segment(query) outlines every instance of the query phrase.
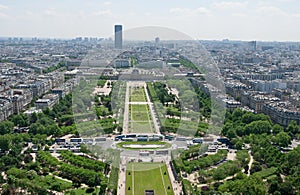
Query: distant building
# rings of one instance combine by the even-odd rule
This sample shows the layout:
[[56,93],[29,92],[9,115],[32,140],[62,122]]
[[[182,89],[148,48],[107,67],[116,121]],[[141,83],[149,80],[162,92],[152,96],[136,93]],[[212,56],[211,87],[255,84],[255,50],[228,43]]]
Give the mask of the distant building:
[[51,90],[52,95],[53,94],[55,94],[59,95],[60,98],[64,98],[66,94],[65,89],[63,88],[55,88]]
[[273,102],[266,104],[264,104],[263,109],[263,113],[269,115],[273,122],[277,123],[283,126],[288,126],[291,121],[295,121],[299,126],[300,122],[300,112],[299,108],[298,108],[290,102],[288,101],[284,101],[280,102]]
[[155,44],[158,45],[160,41],[160,39],[161,38],[157,37],[155,39]]
[[39,114],[37,113],[42,113],[42,110],[40,109],[36,109],[36,107],[32,107],[30,108],[23,113],[29,115],[30,115],[34,113]]
[[32,83],[28,84],[21,84],[16,86],[16,89],[31,89],[33,94],[33,97],[39,97],[51,89],[51,81],[47,79],[43,79],[45,80],[34,80]]
[[45,80],[46,79],[50,81],[51,87],[52,88],[57,87],[63,84],[64,82],[64,74],[61,72],[51,72],[53,73],[49,73],[46,75],[41,75],[37,78]]
[[122,41],[123,43],[122,36],[122,25],[115,25],[115,48],[118,49],[122,49]]
[[55,104],[59,102],[59,95],[57,94],[48,94],[44,96],[43,99],[40,99],[36,100],[35,105],[36,108],[39,109],[52,108]]
[[32,99],[33,99],[33,95],[31,90],[29,89],[16,89],[12,92],[13,94],[12,99],[13,109],[13,113],[16,114],[17,114],[22,110],[28,105],[29,105]]
[[69,78],[75,78],[80,71],[77,69],[75,69],[71,71],[66,71],[64,74],[65,79],[66,77]]
[[0,121],[7,119],[9,116],[13,114],[13,105],[11,101],[9,99],[0,97]]
[[263,46],[261,47],[262,51],[270,50],[274,48],[273,46]]
[[250,41],[249,44],[250,50],[255,51],[256,51],[257,47],[256,41]]
[[167,64],[173,67],[180,67],[181,65],[181,64],[178,58],[171,57],[171,59],[170,57],[167,61]]
[[119,60],[115,60],[114,63],[114,67],[117,68],[127,68],[131,65],[130,64],[129,60],[121,59],[117,59]]
[[238,101],[226,99],[227,100],[224,100],[226,105],[226,109],[227,107],[229,111],[232,112],[233,112],[234,109],[239,108],[241,107],[241,103]]
[[70,59],[66,61],[67,69],[69,71],[76,69],[78,66],[79,68],[81,64],[81,60],[75,59]]

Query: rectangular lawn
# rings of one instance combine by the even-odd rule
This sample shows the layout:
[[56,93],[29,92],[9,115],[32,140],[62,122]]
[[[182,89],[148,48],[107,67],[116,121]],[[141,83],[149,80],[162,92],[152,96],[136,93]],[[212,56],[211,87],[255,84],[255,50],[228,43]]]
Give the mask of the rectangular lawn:
[[138,112],[148,112],[148,105],[144,104],[140,105],[136,104],[130,104],[131,112],[137,113]]
[[154,133],[154,128],[149,124],[153,124],[152,123],[146,122],[131,122],[131,129],[132,131],[130,132],[135,133]]
[[146,101],[145,91],[143,87],[139,88],[131,88],[130,99],[131,102],[146,102],[147,100]]
[[130,107],[130,115],[129,120],[130,124],[130,128],[129,128],[131,133],[154,133],[155,131],[152,119],[151,120],[150,112],[148,106],[149,105],[139,105],[131,104]]
[[143,195],[145,194],[145,190],[154,190],[155,195],[172,195],[174,194],[172,188],[166,165],[162,163],[129,163],[127,164],[126,173],[126,195]]
[[131,120],[139,122],[140,121],[149,121],[150,119],[149,113],[147,112],[131,112],[132,114]]

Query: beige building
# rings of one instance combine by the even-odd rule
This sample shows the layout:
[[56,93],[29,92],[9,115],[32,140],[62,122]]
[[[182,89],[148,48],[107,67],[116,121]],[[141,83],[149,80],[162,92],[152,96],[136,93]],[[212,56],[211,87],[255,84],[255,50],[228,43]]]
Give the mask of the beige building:
[[36,108],[39,109],[44,109],[49,108],[51,109],[55,104],[59,102],[59,95],[57,94],[47,94],[45,95],[44,95],[42,99],[40,99],[36,100],[35,105]]

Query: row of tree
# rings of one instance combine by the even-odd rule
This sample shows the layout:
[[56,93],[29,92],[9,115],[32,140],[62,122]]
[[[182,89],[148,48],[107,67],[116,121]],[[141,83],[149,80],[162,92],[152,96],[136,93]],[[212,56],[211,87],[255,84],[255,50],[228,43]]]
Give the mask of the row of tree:
[[184,151],[181,156],[180,154],[180,158],[174,160],[174,164],[177,169],[177,170],[184,171],[189,174],[193,172],[193,171],[197,171],[201,169],[205,169],[210,167],[214,165],[223,159],[226,158],[227,154],[227,151],[225,150],[219,150],[216,154],[204,156],[200,156],[200,154],[198,154],[198,158],[195,158],[195,154],[194,156],[193,154],[189,157],[188,158]]
[[84,167],[82,168],[93,170],[97,172],[103,172],[107,166],[107,164],[99,161],[88,158],[88,157],[76,155],[69,151],[61,151],[60,153],[61,157],[64,161],[72,164],[79,167]]
[[94,171],[94,170],[79,167],[79,165],[77,166],[67,163],[64,162],[60,162],[48,152],[43,151],[39,151],[37,157],[37,161],[41,163],[43,166],[48,168],[52,171],[59,171],[59,175],[64,178],[66,178],[72,181],[75,185],[80,186],[81,183],[84,183],[91,187],[94,187],[100,185],[105,189],[107,185],[107,179],[104,175],[103,173]]

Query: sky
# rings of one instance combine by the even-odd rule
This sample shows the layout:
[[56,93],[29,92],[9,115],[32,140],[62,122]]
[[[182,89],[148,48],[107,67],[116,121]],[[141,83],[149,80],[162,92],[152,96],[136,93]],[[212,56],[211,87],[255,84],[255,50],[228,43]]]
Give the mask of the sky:
[[194,39],[209,40],[220,40],[224,39],[237,40],[283,41],[300,41],[300,0],[247,0],[249,1],[237,0],[164,0],[72,0],[0,0],[0,37],[28,37],[51,38],[74,38],[79,36],[84,37],[109,37],[113,35],[113,26],[116,24],[122,24],[124,30],[140,27],[149,26],[167,27],[181,32],[188,35]]

